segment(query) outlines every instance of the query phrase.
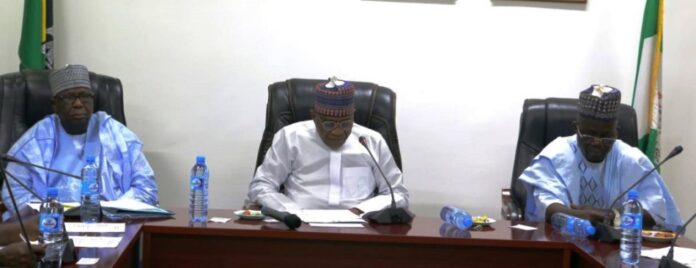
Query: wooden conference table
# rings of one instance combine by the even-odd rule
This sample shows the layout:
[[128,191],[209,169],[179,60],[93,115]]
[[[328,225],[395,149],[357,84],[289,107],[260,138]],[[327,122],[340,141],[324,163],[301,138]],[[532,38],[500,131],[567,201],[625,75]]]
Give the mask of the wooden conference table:
[[[294,231],[287,230],[283,224],[254,221],[238,220],[231,210],[209,210],[209,216],[237,219],[226,223],[208,223],[204,226],[190,226],[185,209],[174,209],[178,216],[174,219],[147,222],[142,224],[143,246],[143,267],[284,267],[447,267],[621,267],[618,244],[604,244],[594,240],[570,241],[542,223],[527,223],[538,227],[537,231],[526,231],[509,228],[511,221],[498,221],[490,228],[479,231],[460,231],[443,224],[441,220],[434,218],[416,217],[411,225],[386,226],[372,225],[365,228],[339,228],[311,227],[305,224]],[[641,258],[640,267],[657,267],[658,260]],[[696,243],[687,239],[680,240],[678,245],[695,248]],[[659,248],[667,245],[644,242],[644,248]]]

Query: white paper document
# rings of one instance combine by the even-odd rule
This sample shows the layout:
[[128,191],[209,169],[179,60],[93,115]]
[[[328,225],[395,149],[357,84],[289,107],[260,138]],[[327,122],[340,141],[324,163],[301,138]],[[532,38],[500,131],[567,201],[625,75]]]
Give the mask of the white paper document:
[[94,248],[116,248],[122,240],[122,237],[114,237],[92,236],[69,236],[69,238],[73,240],[75,247]]
[[75,264],[78,265],[92,265],[96,264],[99,260],[99,258],[80,258],[80,260]]
[[102,207],[119,209],[125,211],[145,212],[158,213],[168,213],[166,210],[138,201],[130,199],[122,199],[124,200],[105,201],[101,201],[100,203]]
[[92,223],[70,222],[65,222],[65,227],[67,232],[95,233],[111,233],[109,232],[121,233],[125,232],[125,223]]
[[536,227],[526,226],[528,225],[516,224],[518,225],[510,226],[510,228],[523,230],[528,231],[537,230],[537,228]]
[[357,215],[348,210],[318,210],[306,209],[304,210],[296,211],[297,216],[303,221],[309,223],[365,223],[365,221]]
[[363,224],[359,223],[309,223],[310,226],[315,227],[324,227],[343,228],[362,228],[366,227]]
[[[696,267],[696,249],[677,247],[675,245],[674,252],[674,260],[690,267]],[[669,247],[654,249],[644,249],[640,252],[642,256],[654,259],[660,259],[668,253]]]
[[210,222],[219,223],[225,223],[231,220],[231,218],[215,217],[213,217],[209,219]]

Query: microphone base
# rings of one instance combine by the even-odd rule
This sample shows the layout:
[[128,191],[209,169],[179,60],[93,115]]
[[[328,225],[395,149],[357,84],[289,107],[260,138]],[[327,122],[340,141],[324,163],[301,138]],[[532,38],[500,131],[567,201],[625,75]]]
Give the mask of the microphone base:
[[410,224],[415,216],[415,215],[406,209],[402,208],[391,207],[379,211],[375,211],[366,213],[363,217],[367,219],[371,222],[374,222],[380,224]]
[[599,223],[595,225],[596,230],[595,235],[591,238],[597,239],[601,242],[606,243],[616,243],[620,242],[621,236],[621,231],[607,224]]
[[72,264],[77,262],[76,254],[75,249],[74,243],[72,239],[67,239],[66,244],[63,252],[62,261],[63,264]]
[[664,255],[661,259],[658,267],[661,268],[685,268],[688,267],[672,259],[668,258],[665,256]]

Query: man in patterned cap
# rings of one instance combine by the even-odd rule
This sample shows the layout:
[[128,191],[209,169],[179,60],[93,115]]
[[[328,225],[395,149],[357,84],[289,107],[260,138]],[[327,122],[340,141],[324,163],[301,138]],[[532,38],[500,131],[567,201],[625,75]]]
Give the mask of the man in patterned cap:
[[354,123],[353,118],[354,111],[353,98],[354,89],[351,83],[333,78],[315,86],[315,105],[311,112],[312,120],[298,122],[287,126],[277,132],[262,164],[258,168],[250,184],[248,196],[250,201],[281,211],[296,211],[302,209],[348,209],[357,214],[380,210],[390,205],[391,201],[388,187],[373,164],[369,154],[358,140],[363,135],[394,190],[397,206],[407,207],[409,194],[403,183],[401,171],[397,166],[386,142],[380,134],[370,129]]
[[[542,151],[523,172],[519,179],[524,182],[527,192],[525,219],[533,221],[550,220],[553,214],[560,212],[565,213],[597,222],[608,220],[615,223],[622,207],[621,202],[610,208],[611,202],[653,167],[651,161],[639,150],[617,139],[617,112],[620,105],[621,95],[620,91],[608,86],[594,85],[580,93],[576,126],[576,135],[558,138],[545,147]],[[679,212],[671,195],[658,172],[654,172],[636,187],[639,192],[639,199],[644,209],[644,226],[649,227],[656,225],[673,230],[682,224]]]
[[[104,112],[94,112],[94,98],[87,68],[80,65],[69,65],[64,68],[52,71],[49,75],[49,81],[52,91],[51,105],[55,113],[48,116],[38,122],[31,128],[13,145],[8,154],[20,160],[74,174],[81,174],[81,169],[86,163],[86,156],[94,156],[100,172],[98,184],[102,200],[133,199],[156,205],[158,198],[154,173],[142,152],[142,143],[133,132]],[[43,195],[49,187],[56,187],[59,191],[58,200],[62,202],[80,202],[81,181],[75,179],[36,168],[30,168],[14,163],[9,163],[6,170],[30,187],[38,194]],[[31,201],[35,201],[30,193],[20,186],[8,179],[7,184],[12,188],[18,204],[25,205]],[[4,204],[11,205],[6,186],[2,194]],[[14,213],[14,209],[8,209],[5,218]]]

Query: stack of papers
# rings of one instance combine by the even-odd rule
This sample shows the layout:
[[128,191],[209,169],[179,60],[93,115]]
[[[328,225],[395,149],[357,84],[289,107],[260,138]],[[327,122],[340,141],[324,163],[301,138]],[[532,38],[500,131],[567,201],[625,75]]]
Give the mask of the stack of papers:
[[164,209],[157,207],[138,201],[130,199],[123,199],[125,200],[105,201],[100,201],[102,208],[112,208],[116,209],[120,212],[141,212],[152,213],[169,214],[170,212]]

